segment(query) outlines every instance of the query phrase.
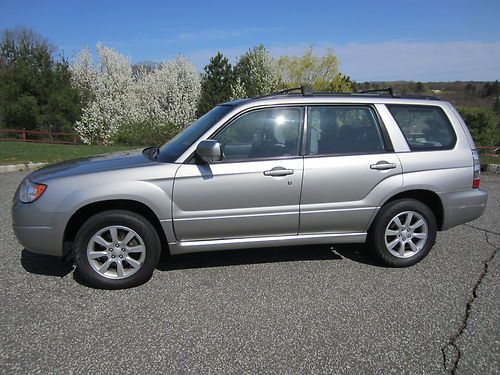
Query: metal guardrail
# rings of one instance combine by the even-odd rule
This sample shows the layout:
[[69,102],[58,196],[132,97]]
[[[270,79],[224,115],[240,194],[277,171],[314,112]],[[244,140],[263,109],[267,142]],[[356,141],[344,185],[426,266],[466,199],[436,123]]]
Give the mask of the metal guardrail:
[[[0,129],[0,141],[9,141],[24,142],[39,143],[62,144],[76,144],[80,143],[78,134],[74,132],[58,132],[35,130],[28,130],[6,129]],[[8,136],[14,133],[14,137]]]

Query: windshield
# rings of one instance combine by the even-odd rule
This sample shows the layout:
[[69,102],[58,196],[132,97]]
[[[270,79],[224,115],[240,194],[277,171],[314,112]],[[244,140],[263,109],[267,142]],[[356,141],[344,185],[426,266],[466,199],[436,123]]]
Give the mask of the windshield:
[[202,135],[224,116],[232,110],[234,106],[225,105],[221,105],[215,107],[177,135],[160,148],[157,160],[161,162],[174,162],[179,157]]

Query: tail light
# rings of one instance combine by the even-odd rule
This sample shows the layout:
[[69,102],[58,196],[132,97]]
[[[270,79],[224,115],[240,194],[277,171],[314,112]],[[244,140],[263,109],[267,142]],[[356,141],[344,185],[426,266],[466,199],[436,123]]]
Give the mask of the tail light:
[[480,184],[480,163],[479,154],[477,150],[473,149],[472,151],[473,163],[473,181],[472,188],[475,189],[479,188]]

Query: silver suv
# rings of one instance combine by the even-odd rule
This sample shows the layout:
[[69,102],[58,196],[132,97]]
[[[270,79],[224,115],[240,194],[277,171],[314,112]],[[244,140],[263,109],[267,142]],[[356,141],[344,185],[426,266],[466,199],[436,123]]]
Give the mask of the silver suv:
[[487,193],[479,188],[479,158],[467,126],[450,103],[432,98],[410,98],[378,93],[335,95],[313,94],[304,86],[300,93],[284,92],[263,97],[234,101],[217,106],[162,147],[150,147],[141,152],[109,155],[60,163],[33,172],[23,180],[16,193],[12,209],[14,231],[21,244],[34,252],[59,256],[71,256],[88,284],[102,288],[125,288],[143,283],[151,277],[163,250],[175,254],[242,248],[334,243],[369,243],[380,260],[388,266],[401,267],[413,265],[426,256],[435,243],[436,233],[480,217],[486,205]]

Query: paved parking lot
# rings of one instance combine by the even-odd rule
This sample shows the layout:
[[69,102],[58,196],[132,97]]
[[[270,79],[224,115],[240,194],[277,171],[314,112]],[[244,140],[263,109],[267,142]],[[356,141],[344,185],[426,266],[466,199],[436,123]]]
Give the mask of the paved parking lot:
[[500,245],[500,176],[482,175],[482,185],[491,193],[485,216],[472,223],[438,234],[437,244],[428,257],[418,265],[405,269],[387,269],[375,262],[361,246],[340,247],[318,246],[250,250],[177,256],[164,259],[148,284],[130,290],[114,291],[94,290],[81,285],[71,267],[65,266],[55,258],[33,254],[23,249],[16,241],[11,229],[10,206],[13,192],[25,173],[0,174],[0,288],[0,373],[89,374],[93,373],[270,374],[340,374],[344,373],[417,374],[498,374],[500,370],[499,318],[500,314],[499,282],[500,260],[497,252]]

